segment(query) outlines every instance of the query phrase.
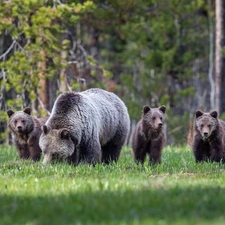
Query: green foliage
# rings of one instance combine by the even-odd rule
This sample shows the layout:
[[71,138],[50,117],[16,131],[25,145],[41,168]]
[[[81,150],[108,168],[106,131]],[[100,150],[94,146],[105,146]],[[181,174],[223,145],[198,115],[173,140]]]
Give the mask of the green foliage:
[[183,144],[188,142],[187,137],[188,137],[189,127],[190,116],[188,112],[185,113],[181,116],[177,116],[170,110],[168,110],[167,113],[167,121],[168,127],[169,127],[174,129],[167,129],[168,133],[169,136],[173,138],[170,142],[182,145]]
[[195,92],[195,89],[193,87],[190,87],[186,88],[187,89],[177,91],[175,95],[175,99],[178,100],[180,98],[186,99],[185,98],[190,96],[194,96]]
[[146,161],[145,166],[135,165],[130,148],[124,148],[118,162],[107,166],[99,164],[94,167],[86,165],[80,165],[76,167],[66,164],[56,164],[44,166],[40,162],[22,161],[17,158],[15,148],[0,145],[0,175],[1,181],[0,185],[1,191],[0,197],[1,223],[6,225],[11,224],[100,224],[189,224],[224,224],[224,210],[225,195],[223,190],[225,183],[224,166],[216,163],[195,163],[191,149],[184,147],[169,146],[164,149],[162,164],[153,166],[149,166]]
[[[44,1],[28,0],[24,1],[16,0],[10,1],[1,1],[0,16],[0,35],[9,34],[11,41],[12,50],[8,52],[0,63],[0,68],[6,71],[7,78],[6,91],[14,90],[16,93],[21,94],[27,92],[31,100],[37,100],[36,92],[41,88],[39,83],[41,77],[45,79],[56,75],[63,68],[68,66],[61,58],[61,52],[70,49],[69,45],[70,41],[62,38],[63,35],[68,26],[74,25],[79,22],[82,15],[92,12],[95,7],[91,1],[87,1],[83,4],[76,4],[71,1],[71,3],[63,4],[59,4],[54,1]],[[17,104],[18,99],[14,100],[8,100],[7,104],[12,106],[13,102]],[[47,63],[48,59],[52,59],[52,63]]]
[[[173,0],[166,2],[156,0],[148,1],[136,1],[121,1],[124,3],[110,3],[111,7],[103,12],[102,9],[96,9],[96,13],[107,25],[100,28],[103,32],[107,32],[112,35],[105,36],[107,43],[111,48],[104,50],[104,57],[110,62],[104,64],[105,68],[111,71],[115,74],[120,74],[118,82],[121,86],[120,93],[127,93],[122,96],[128,107],[131,118],[136,120],[139,117],[142,107],[147,104],[154,107],[165,104],[170,111],[168,129],[169,131],[177,128],[177,121],[183,121],[184,132],[169,132],[176,141],[183,140],[183,135],[187,135],[187,126],[189,119],[188,113],[192,111],[191,106],[180,110],[180,106],[185,102],[195,97],[195,90],[192,84],[192,78],[194,73],[193,68],[196,63],[196,59],[207,59],[208,53],[208,17],[204,15],[211,12],[205,1],[197,1],[193,0],[189,1],[182,0],[182,1]],[[124,12],[120,14],[121,4],[125,7]],[[108,25],[109,20],[112,22],[110,28]],[[120,20],[119,25],[115,22]],[[203,64],[200,70],[204,69]],[[112,15],[112,11],[116,12]],[[204,75],[205,80],[207,75]]]
[[[168,129],[174,140],[180,142],[187,133],[188,113],[191,113],[193,105],[186,105],[194,96],[195,90],[192,84],[192,80],[195,75],[196,60],[202,61],[198,65],[202,80],[208,79],[205,71],[209,49],[208,40],[209,32],[208,27],[209,19],[213,19],[214,13],[206,0],[172,0],[168,1],[154,0],[128,0],[122,1],[116,0],[102,1],[98,0],[86,1],[63,0],[59,1],[17,0],[6,1],[0,0],[0,36],[6,36],[9,40],[2,53],[8,50],[11,45],[11,49],[5,56],[0,59],[0,69],[6,71],[7,80],[4,84],[6,92],[15,91],[17,95],[16,99],[7,99],[7,107],[22,108],[25,92],[31,100],[36,101],[38,92],[41,88],[40,80],[48,78],[55,79],[62,83],[63,78],[58,78],[61,71],[68,68],[68,54],[63,58],[62,53],[71,51],[71,40],[66,36],[69,26],[74,32],[74,41],[88,48],[95,42],[98,54],[95,58],[89,55],[85,60],[92,69],[88,76],[84,75],[89,87],[107,88],[119,95],[125,102],[128,108],[131,119],[138,120],[141,114],[142,107],[147,104],[154,108],[163,104],[167,106],[169,117]],[[69,82],[73,90],[79,89],[79,77]],[[180,120],[183,124],[182,132],[170,132],[176,129]],[[110,89],[109,81],[113,81],[114,86]],[[100,69],[102,74],[100,76],[96,68]]]

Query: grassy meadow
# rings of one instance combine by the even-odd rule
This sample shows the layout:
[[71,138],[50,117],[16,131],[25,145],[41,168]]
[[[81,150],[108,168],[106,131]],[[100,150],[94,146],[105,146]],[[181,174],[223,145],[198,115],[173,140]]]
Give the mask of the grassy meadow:
[[188,147],[166,147],[163,152],[162,165],[149,166],[147,161],[144,166],[136,165],[133,160],[131,148],[124,148],[118,163],[107,166],[101,165],[94,166],[82,165],[75,167],[64,163],[44,166],[39,162],[23,161],[18,158],[15,149],[11,146],[0,146],[0,224],[9,225],[46,225],[52,224],[56,225],[89,224],[111,224],[122,225],[129,224],[133,225],[144,224],[164,225],[169,224],[224,224],[225,218],[225,165],[219,165],[215,163],[208,163],[196,164],[191,151]]

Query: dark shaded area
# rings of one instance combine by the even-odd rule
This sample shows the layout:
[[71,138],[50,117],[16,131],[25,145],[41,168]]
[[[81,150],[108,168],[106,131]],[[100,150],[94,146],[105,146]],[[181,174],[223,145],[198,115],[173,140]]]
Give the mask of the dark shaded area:
[[192,187],[188,188],[176,187],[167,190],[161,187],[157,190],[147,189],[140,190],[114,191],[93,191],[90,185],[90,190],[86,190],[85,193],[72,193],[69,195],[47,196],[37,196],[33,197],[12,195],[10,196],[0,195],[1,224],[6,224],[65,224],[127,224],[131,224],[135,221],[141,223],[148,221],[155,222],[162,220],[166,224],[172,224],[182,222],[188,222],[188,224],[207,221],[208,223],[213,222],[218,219],[225,219],[224,209],[225,207],[225,192],[224,188],[216,187],[206,187],[208,188]]

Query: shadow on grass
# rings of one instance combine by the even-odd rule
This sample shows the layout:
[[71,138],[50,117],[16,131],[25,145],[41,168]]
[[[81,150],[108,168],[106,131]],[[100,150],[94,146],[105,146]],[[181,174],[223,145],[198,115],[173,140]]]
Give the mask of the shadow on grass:
[[0,200],[1,224],[34,224],[38,225],[51,224],[61,224],[65,225],[70,224],[135,224],[158,224],[158,221],[163,221],[163,224],[180,224],[201,223],[213,221],[214,223],[218,219],[225,220],[225,192],[224,188],[199,188],[193,187],[186,189],[178,187],[170,189],[146,190],[148,189],[141,190],[111,191],[107,190],[99,191],[90,191],[83,193],[72,193],[68,195],[44,196],[26,197],[28,196],[6,196],[0,195]]

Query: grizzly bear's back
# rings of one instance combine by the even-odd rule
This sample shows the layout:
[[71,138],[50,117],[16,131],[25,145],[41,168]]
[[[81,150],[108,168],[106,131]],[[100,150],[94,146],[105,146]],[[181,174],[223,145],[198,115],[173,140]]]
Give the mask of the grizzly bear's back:
[[[82,128],[85,132],[85,139],[92,136],[91,129],[97,129],[102,146],[113,136],[114,136],[118,128],[122,126],[121,132],[121,136],[126,138],[129,130],[130,125],[130,121],[126,106],[120,98],[114,94],[100,89],[89,89],[86,91],[78,93],[74,92],[67,92],[61,95],[56,101],[53,108],[51,115],[45,124],[53,129],[58,129],[62,127],[72,127],[75,123],[80,131]],[[81,132],[76,130],[76,126],[73,130],[75,135]]]

